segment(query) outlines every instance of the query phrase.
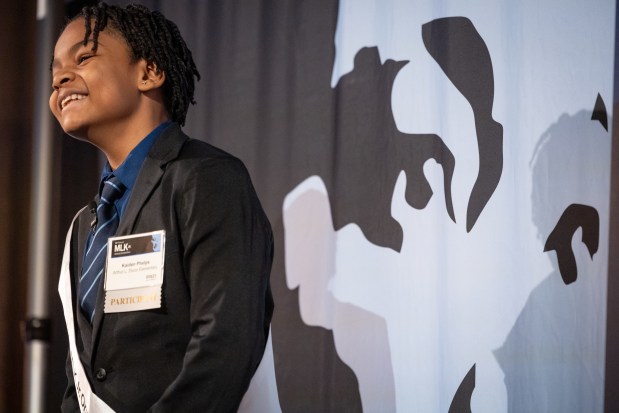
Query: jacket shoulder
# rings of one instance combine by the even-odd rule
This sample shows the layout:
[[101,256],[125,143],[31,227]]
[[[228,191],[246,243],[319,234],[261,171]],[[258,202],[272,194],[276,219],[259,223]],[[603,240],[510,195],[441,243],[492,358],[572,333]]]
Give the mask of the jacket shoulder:
[[215,175],[226,180],[235,179],[249,180],[249,174],[243,162],[235,156],[217,147],[206,142],[191,138],[188,138],[182,148],[178,157],[171,162],[167,167],[173,171],[195,176],[198,175]]

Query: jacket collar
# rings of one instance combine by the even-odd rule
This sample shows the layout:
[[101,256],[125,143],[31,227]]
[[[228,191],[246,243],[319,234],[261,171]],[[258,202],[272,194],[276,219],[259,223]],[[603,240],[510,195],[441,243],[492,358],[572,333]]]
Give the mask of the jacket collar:
[[134,188],[118,227],[116,235],[127,235],[132,233],[135,224],[135,221],[146,200],[158,185],[164,172],[166,165],[171,161],[177,158],[185,142],[189,139],[181,130],[178,124],[175,123],[166,129],[159,138],[152,146],[142,166],[139,174],[136,180]]

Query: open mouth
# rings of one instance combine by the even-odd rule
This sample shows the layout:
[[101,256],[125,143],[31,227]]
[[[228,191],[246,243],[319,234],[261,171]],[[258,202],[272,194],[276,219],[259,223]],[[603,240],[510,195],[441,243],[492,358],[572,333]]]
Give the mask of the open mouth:
[[70,103],[84,99],[87,95],[77,94],[73,94],[69,95],[62,100],[60,105],[61,109],[65,109]]

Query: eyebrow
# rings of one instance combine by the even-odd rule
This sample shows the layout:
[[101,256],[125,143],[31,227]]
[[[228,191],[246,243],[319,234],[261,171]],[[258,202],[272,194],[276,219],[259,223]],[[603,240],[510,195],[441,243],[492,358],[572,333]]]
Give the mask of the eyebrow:
[[[68,53],[70,55],[72,55],[77,52],[80,48],[85,47],[89,44],[94,42],[92,38],[86,39],[86,43],[82,40],[76,43],[69,48]],[[52,70],[57,67],[58,67],[59,64],[55,57],[52,57],[52,61],[50,66],[50,70]],[[101,45],[100,41],[98,45]]]

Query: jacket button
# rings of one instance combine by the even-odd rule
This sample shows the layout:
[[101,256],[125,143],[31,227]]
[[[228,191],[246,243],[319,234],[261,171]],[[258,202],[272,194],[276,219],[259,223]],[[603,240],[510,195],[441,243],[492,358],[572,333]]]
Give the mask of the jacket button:
[[98,381],[102,382],[105,381],[107,374],[105,370],[106,369],[100,368],[96,371],[95,376],[95,377]]

